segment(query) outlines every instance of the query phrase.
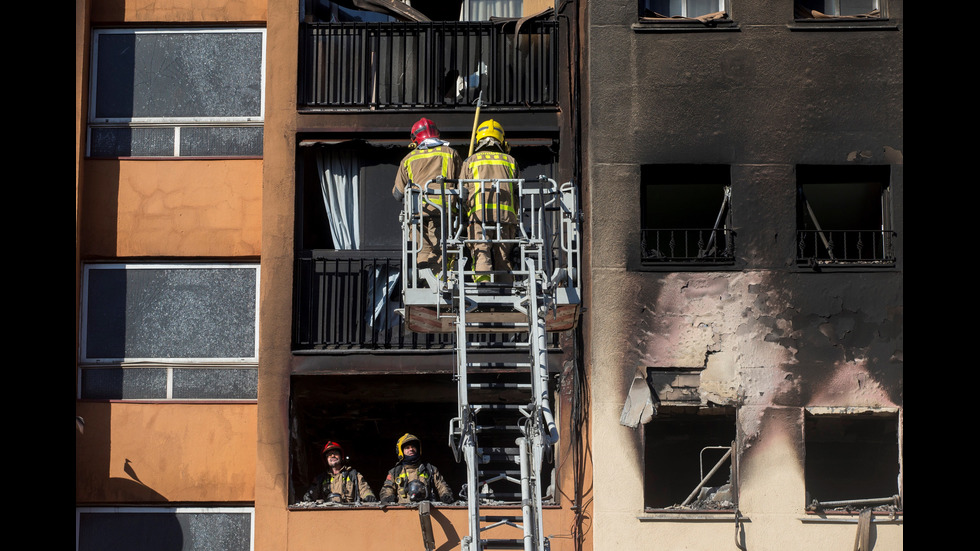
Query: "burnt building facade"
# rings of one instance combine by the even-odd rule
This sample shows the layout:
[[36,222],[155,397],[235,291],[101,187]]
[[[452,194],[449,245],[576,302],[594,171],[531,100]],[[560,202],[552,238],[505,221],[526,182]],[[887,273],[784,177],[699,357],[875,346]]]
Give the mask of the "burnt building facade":
[[902,548],[903,338],[903,2],[731,2],[590,2],[586,36],[584,153],[589,284],[585,337],[591,389],[595,503],[595,548],[612,548],[635,541],[656,541],[665,549],[803,549],[850,548],[857,536],[866,548]]

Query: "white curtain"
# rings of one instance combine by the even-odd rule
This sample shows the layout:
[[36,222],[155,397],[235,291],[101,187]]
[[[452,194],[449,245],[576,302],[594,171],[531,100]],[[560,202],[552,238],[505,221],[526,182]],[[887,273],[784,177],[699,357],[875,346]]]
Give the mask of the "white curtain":
[[392,295],[400,274],[398,267],[381,264],[368,267],[369,274],[368,288],[372,290],[373,309],[366,313],[366,320],[367,325],[379,331],[392,328],[398,325],[400,318],[395,311],[398,304],[398,299]]
[[464,0],[462,10],[461,20],[466,21],[485,21],[489,20],[491,16],[497,17],[516,18],[520,18],[522,14],[522,0]]
[[321,188],[335,249],[340,250],[360,249],[359,236],[359,173],[360,165],[355,154],[349,151],[322,149],[318,152],[317,160],[321,183]]

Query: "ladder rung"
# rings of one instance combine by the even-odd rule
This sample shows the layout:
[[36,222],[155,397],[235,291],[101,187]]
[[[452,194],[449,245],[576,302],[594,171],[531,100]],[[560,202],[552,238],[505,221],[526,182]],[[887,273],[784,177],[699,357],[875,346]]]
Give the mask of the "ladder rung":
[[468,383],[466,387],[473,389],[531,389],[532,385],[529,383]]
[[497,515],[493,516],[479,516],[480,521],[487,522],[500,522],[504,521],[515,522],[523,522],[523,516],[504,516]]
[[463,325],[466,327],[487,328],[525,328],[529,327],[529,323],[525,322],[467,322]]
[[521,426],[517,425],[480,425],[476,426],[476,432],[519,432],[523,434]]
[[502,410],[518,410],[522,407],[526,407],[524,405],[514,404],[478,404],[471,407],[475,408],[493,410],[493,409]]
[[533,365],[528,362],[473,362],[471,363],[467,363],[467,368],[478,368],[482,369],[503,368],[511,369],[518,368],[529,368]]
[[481,545],[483,549],[524,549],[524,543],[522,539],[481,539]]
[[531,344],[527,342],[485,342],[474,341],[466,343],[467,348],[528,348]]
[[478,472],[480,480],[485,480],[497,476],[502,475],[513,476],[517,477],[521,474],[519,470],[480,470]]

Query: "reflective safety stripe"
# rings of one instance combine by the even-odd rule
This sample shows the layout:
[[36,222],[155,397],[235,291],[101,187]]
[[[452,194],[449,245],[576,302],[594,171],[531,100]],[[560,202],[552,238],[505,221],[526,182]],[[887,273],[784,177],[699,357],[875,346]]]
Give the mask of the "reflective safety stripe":
[[[448,166],[452,158],[452,153],[447,151],[433,150],[434,151],[422,152],[413,155],[404,161],[409,180],[410,181],[423,186],[426,182],[416,182],[412,168],[412,162],[416,160],[432,158],[433,157],[441,157],[441,175],[445,178],[449,178],[448,170]],[[433,204],[442,205],[442,197],[438,195],[429,199]]]
[[[499,159],[499,155],[494,155],[493,158],[481,158],[474,161],[471,164],[474,179],[480,179],[480,167],[485,166],[501,166],[505,168],[508,178],[512,179],[516,178],[516,165],[504,159]],[[481,189],[482,183],[476,182],[476,197],[474,205],[467,214],[470,218],[477,211],[484,208],[483,193],[492,193],[492,188],[485,191]],[[499,204],[500,210],[511,212],[516,215],[516,211],[511,204]],[[513,201],[513,182],[505,183]],[[496,211],[498,204],[493,202],[485,204],[489,208]]]

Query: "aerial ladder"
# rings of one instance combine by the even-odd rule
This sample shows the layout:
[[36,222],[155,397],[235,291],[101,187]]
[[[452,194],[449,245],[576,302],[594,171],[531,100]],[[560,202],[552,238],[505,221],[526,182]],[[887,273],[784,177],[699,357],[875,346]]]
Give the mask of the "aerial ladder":
[[[554,482],[544,468],[560,436],[549,385],[548,332],[574,329],[580,313],[580,217],[576,189],[571,182],[560,185],[545,176],[536,179],[488,180],[438,179],[408,186],[401,218],[403,231],[404,315],[410,331],[455,334],[455,375],[458,398],[457,416],[449,422],[449,443],[457,460],[466,463],[467,480],[463,491],[468,505],[468,535],[462,538],[462,550],[509,549],[544,551],[550,547],[543,530],[542,504],[549,491],[554,495]],[[468,185],[476,183],[484,190],[499,192],[500,186],[511,186],[519,221],[513,239],[500,239],[505,233],[499,223],[483,223],[483,241],[491,244],[505,242],[513,244],[511,272],[478,272],[467,269],[470,222],[465,215]],[[435,209],[438,213],[441,252],[448,270],[441,274],[428,269],[415,269],[424,217]],[[521,516],[481,516],[481,504],[521,506]],[[523,538],[492,538],[494,528],[514,527],[523,532]],[[488,282],[475,282],[476,276],[491,276]],[[484,215],[482,220],[501,220],[499,216]]]

